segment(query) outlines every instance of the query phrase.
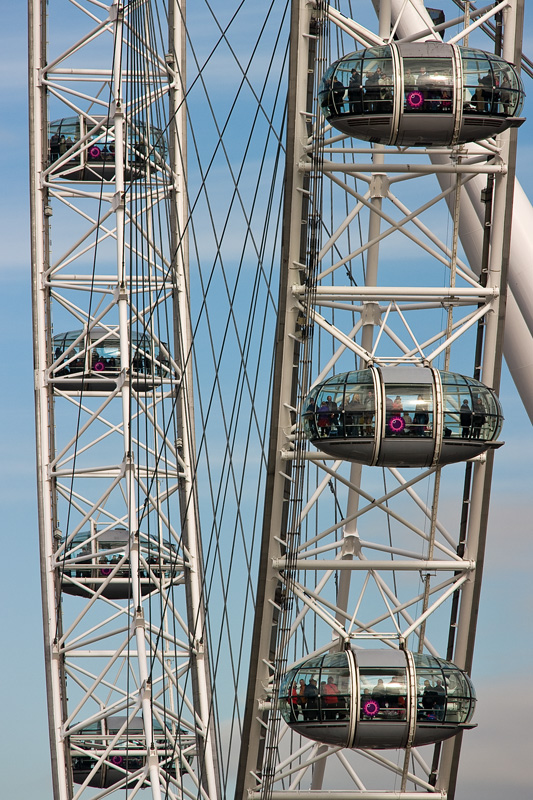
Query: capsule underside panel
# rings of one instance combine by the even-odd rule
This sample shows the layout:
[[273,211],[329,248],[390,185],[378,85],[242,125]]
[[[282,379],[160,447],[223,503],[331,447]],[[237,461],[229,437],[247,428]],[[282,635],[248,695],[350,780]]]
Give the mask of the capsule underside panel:
[[[423,437],[415,439],[410,439],[407,448],[404,439],[396,439],[386,438],[382,439],[377,460],[373,460],[374,445],[373,440],[349,439],[311,439],[312,444],[318,449],[334,458],[367,465],[402,467],[415,467],[424,468],[432,465],[435,447],[435,443],[432,437]],[[492,442],[468,440],[462,443],[443,440],[439,461],[441,466],[462,462],[477,457],[488,450],[501,446],[502,442]]]
[[[381,749],[394,749],[403,748],[407,745],[408,733],[408,725],[405,721],[389,722],[361,721],[357,723],[355,736],[351,747],[356,748]],[[439,724],[422,723],[418,721],[416,727],[413,746],[420,746],[437,743],[453,737],[461,730],[476,727],[471,725]]]

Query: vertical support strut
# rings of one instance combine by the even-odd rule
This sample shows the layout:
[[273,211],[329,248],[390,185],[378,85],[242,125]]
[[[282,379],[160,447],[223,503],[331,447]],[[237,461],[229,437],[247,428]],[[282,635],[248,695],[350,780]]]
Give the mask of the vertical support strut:
[[29,130],[30,152],[30,190],[33,328],[36,441],[37,491],[46,682],[53,790],[56,800],[68,800],[72,786],[68,768],[69,762],[64,739],[61,735],[61,726],[65,705],[65,679],[62,659],[58,652],[58,642],[61,632],[57,611],[59,592],[51,557],[58,545],[54,537],[57,524],[54,508],[54,482],[47,469],[54,451],[54,422],[52,392],[45,379],[45,372],[50,356],[49,338],[51,330],[49,298],[42,281],[42,275],[49,263],[49,237],[48,194],[41,181],[47,158],[46,115],[46,93],[42,83],[41,66],[45,63],[46,33],[46,6],[38,0],[28,0],[29,46]]

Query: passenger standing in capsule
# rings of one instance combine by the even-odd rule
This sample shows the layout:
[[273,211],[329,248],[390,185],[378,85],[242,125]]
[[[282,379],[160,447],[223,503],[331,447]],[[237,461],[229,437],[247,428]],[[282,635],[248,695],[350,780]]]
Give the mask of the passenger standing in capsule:
[[426,67],[423,63],[420,68],[420,72],[417,79],[417,86],[422,87],[427,86],[429,82],[429,78]]
[[446,695],[445,689],[441,681],[443,680],[437,679],[436,684],[434,688],[436,696],[435,699],[434,707],[436,711],[436,715],[438,720],[442,721],[444,717],[445,693]]
[[291,713],[291,720],[297,723],[298,719],[298,697],[296,684],[297,683],[293,682],[290,687],[288,700]]
[[352,69],[348,89],[348,93],[349,109],[350,113],[358,115],[362,113],[361,90],[362,84],[361,75],[356,68]]
[[379,111],[380,92],[379,85],[381,77],[381,68],[377,67],[375,72],[368,71],[366,74],[365,89],[365,112],[374,112]]
[[400,415],[403,411],[403,404],[400,395],[396,395],[396,396],[393,402],[393,409],[394,413]]
[[508,75],[504,74],[501,82],[500,89],[500,98],[503,109],[502,109],[504,114],[507,115],[511,114],[511,94],[509,90],[511,86],[510,80]]
[[451,96],[448,90],[444,89],[441,94],[441,102],[439,105],[440,110],[444,112],[452,112],[452,101]]
[[300,679],[299,683],[298,694],[298,703],[302,710],[302,715],[305,720],[306,714],[305,710],[307,699],[305,693],[306,684],[304,679]]
[[490,110],[491,101],[492,97],[492,86],[493,82],[491,73],[489,72],[479,79],[479,84],[481,88],[481,96],[483,103],[482,107],[478,109],[488,113]]
[[372,390],[368,388],[367,394],[365,398],[364,403],[365,434],[368,436],[373,436],[373,425],[372,425],[375,408],[374,398],[374,394]]
[[480,396],[478,395],[475,400],[473,409],[472,428],[472,437],[475,439],[479,439],[481,434],[481,430],[486,420],[484,406]]
[[416,77],[413,73],[411,67],[407,66],[404,73],[404,87],[406,91],[412,91],[416,86]]
[[429,420],[427,403],[421,394],[418,394],[417,403],[415,407],[414,423],[415,435],[422,436],[425,434],[425,428],[427,425]]
[[304,712],[304,718],[308,721],[316,720],[318,716],[318,689],[316,679],[311,678],[305,688],[306,708]]
[[363,419],[363,406],[360,395],[359,393],[354,393],[351,398],[346,404],[345,409],[346,414],[345,417],[346,435],[349,437],[359,437],[363,435],[362,425]]
[[322,693],[324,698],[325,714],[326,719],[336,719],[337,711],[339,704],[339,691],[333,677],[329,676],[326,683],[323,684],[323,689]]
[[392,113],[393,82],[392,75],[385,72],[385,70],[382,70],[380,80],[380,98],[381,104],[380,111],[384,113]]
[[434,685],[433,687],[429,680],[424,680],[424,689],[422,699],[422,705],[426,712],[426,717],[428,711],[433,710],[437,696]]
[[325,436],[325,437],[329,436],[331,424],[331,415],[328,401],[323,401],[318,410],[317,424],[319,431],[319,435]]
[[327,402],[331,417],[331,425],[338,425],[339,420],[338,407],[337,403],[333,400],[331,395],[327,395]]
[[55,161],[59,158],[60,150],[60,138],[57,132],[51,136],[50,143],[50,156],[51,162]]
[[462,404],[460,410],[460,422],[462,429],[462,438],[469,438],[470,431],[470,427],[472,422],[472,412],[469,405],[467,400],[465,399]]
[[344,85],[336,78],[335,78],[332,85],[332,95],[333,99],[334,113],[337,114],[343,113],[343,101],[344,97],[345,89]]
[[336,115],[343,112],[343,101],[345,88],[341,82],[337,79],[332,82],[331,78],[325,81],[324,87],[326,94],[326,104],[328,107],[330,115]]

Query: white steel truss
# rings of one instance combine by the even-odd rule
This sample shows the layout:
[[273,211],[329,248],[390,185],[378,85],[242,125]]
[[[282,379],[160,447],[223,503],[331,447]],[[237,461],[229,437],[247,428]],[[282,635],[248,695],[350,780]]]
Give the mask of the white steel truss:
[[37,456],[46,665],[55,800],[129,793],[130,798],[149,786],[152,798],[215,797],[219,794],[207,650],[196,485],[187,238],[185,62],[185,2],[30,1],[31,193]]
[[[380,2],[379,31],[371,31],[349,18],[348,7],[295,0],[292,15],[284,244],[282,263],[271,444],[256,618],[236,797],[281,798],[441,798],[454,796],[462,734],[428,751],[410,746],[401,751],[348,750],[307,740],[283,721],[279,708],[279,685],[284,672],[311,657],[349,647],[402,648],[450,660],[471,671],[494,454],[490,451],[468,463],[417,469],[361,467],[306,446],[301,416],[308,391],[330,375],[373,366],[419,365],[473,375],[497,391],[500,378],[513,194],[516,133],[508,131],[489,139],[448,150],[408,147],[364,146],[327,125],[317,105],[318,81],[329,64],[354,49],[386,43],[396,36],[413,40],[440,36],[421,2]],[[462,203],[470,204],[469,183],[482,180],[490,215],[484,255],[460,244]],[[464,20],[464,34],[474,35],[486,20],[503,13],[503,58],[520,64],[522,4],[504,2]]]

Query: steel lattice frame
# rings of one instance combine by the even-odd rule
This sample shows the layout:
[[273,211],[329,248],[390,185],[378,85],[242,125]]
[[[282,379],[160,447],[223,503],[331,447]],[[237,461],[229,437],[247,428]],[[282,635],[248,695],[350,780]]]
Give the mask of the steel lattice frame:
[[[368,30],[331,7],[299,0],[293,3],[284,244],[269,473],[258,598],[245,723],[236,798],[250,797],[409,798],[454,796],[461,736],[426,754],[409,746],[405,752],[350,751],[318,744],[295,734],[283,723],[276,702],[281,673],[312,655],[340,649],[350,641],[362,646],[402,646],[450,659],[469,672],[472,662],[493,460],[491,452],[466,466],[410,470],[352,467],[304,445],[300,413],[308,389],[329,375],[359,368],[358,364],[427,364],[471,375],[480,367],[480,380],[495,389],[499,386],[513,189],[516,133],[510,133],[453,151],[378,147],[371,149],[326,125],[315,104],[310,104],[309,78],[346,52],[387,41],[391,27],[399,37],[421,31],[423,36],[437,36],[421,3],[374,3],[381,8],[379,33]],[[481,176],[494,182],[491,238],[481,279],[482,251],[467,263],[459,246],[461,205],[471,203],[467,187]],[[503,57],[520,64],[522,3],[502,3],[496,10],[504,13]],[[476,365],[476,330],[483,345]],[[359,221],[365,234],[356,242]],[[305,221],[309,238],[301,236]]]
[[[55,798],[103,797],[129,786],[128,797],[149,786],[153,797],[215,797],[218,793],[208,660],[203,640],[205,621],[196,492],[191,376],[191,340],[188,307],[186,170],[184,80],[184,3],[52,2],[30,0],[30,88],[32,243],[38,481],[47,685]],[[116,377],[98,385],[74,375],[73,363],[112,340],[118,342]],[[91,574],[85,548],[119,525],[127,530],[128,546],[116,549],[114,562],[93,585],[82,578]],[[47,126],[50,119],[70,116],[80,120],[81,136],[50,163]],[[80,176],[79,166],[92,146],[107,145],[114,143],[113,167],[103,175],[90,167]],[[143,354],[145,378],[135,380],[135,333],[149,342]],[[53,346],[53,333],[81,329],[79,339],[62,352]],[[112,787],[88,788],[111,765],[118,776]],[[73,781],[73,763],[83,757],[92,762],[76,785]],[[126,599],[115,598],[108,588],[118,581],[127,585]],[[154,146],[151,131],[167,129],[165,143]],[[142,148],[141,166],[134,166],[133,141]],[[51,14],[51,46],[47,49],[47,14]],[[108,721],[118,715],[120,727],[110,730]],[[88,537],[82,547],[75,535],[84,532]]]

